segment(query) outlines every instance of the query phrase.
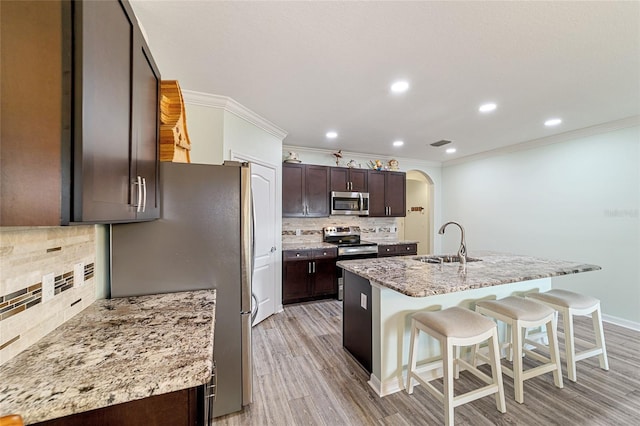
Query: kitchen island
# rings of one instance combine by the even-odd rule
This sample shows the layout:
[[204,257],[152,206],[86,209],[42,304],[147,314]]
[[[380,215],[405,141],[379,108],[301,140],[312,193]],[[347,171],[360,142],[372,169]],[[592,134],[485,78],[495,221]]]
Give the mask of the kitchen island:
[[[19,413],[27,424],[58,419],[64,424],[97,424],[111,421],[115,424],[137,424],[138,419],[160,414],[171,424],[182,424],[173,420],[177,415],[196,416],[201,414],[194,411],[203,408],[197,395],[212,377],[216,291],[207,290],[146,296],[99,300],[32,346],[0,367],[0,414]],[[182,414],[170,405],[179,403]],[[96,413],[93,417],[77,418],[91,412]],[[151,401],[147,406],[139,401]]]
[[[343,261],[336,264],[344,270],[343,345],[370,373],[370,385],[381,397],[404,389],[408,356],[411,315],[419,310],[436,310],[457,306],[474,309],[476,301],[484,299],[497,299],[511,295],[522,295],[551,289],[551,277],[600,270],[600,266],[564,261],[543,259],[527,256],[492,253],[486,252],[471,256],[466,264],[456,262],[440,263],[432,256],[411,256]],[[419,360],[437,355],[440,351],[436,342],[431,340],[420,347]]]

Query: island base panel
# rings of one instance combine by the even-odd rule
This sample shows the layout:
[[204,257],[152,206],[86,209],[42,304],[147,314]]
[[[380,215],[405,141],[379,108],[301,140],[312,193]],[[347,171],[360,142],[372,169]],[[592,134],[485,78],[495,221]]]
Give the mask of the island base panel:
[[343,346],[362,366],[367,372],[372,373],[372,289],[368,280],[352,273],[344,271],[343,325]]

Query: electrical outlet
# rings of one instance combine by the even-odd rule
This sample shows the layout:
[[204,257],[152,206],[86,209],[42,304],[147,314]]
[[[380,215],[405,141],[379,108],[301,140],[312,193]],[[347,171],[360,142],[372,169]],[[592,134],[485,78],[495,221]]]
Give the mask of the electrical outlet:
[[298,236],[300,236],[302,233],[300,229],[296,229],[295,231],[295,235]]
[[84,264],[83,262],[79,262],[74,265],[74,287],[79,287],[83,285],[84,283]]
[[367,308],[367,295],[362,293],[361,294],[361,307],[366,310]]
[[54,273],[50,273],[43,276],[42,279],[42,304],[50,300],[54,297]]

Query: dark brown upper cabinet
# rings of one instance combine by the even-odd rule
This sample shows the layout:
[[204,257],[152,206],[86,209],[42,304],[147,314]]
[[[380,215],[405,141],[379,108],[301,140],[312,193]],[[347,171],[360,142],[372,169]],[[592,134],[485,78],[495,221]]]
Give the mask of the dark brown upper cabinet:
[[367,169],[360,169],[337,167],[331,167],[330,171],[331,191],[352,192],[368,192],[368,188]]
[[282,213],[283,217],[328,217],[330,212],[329,207],[329,184],[330,180],[329,167],[314,165],[284,163],[282,167],[283,192],[282,197]]
[[37,1],[3,2],[2,9],[2,175],[1,188],[2,198],[0,226],[19,226],[65,225],[71,223],[108,223],[147,220],[159,217],[157,184],[160,75],[140,30],[130,5],[125,1]]
[[382,171],[368,170],[369,206],[369,217],[406,217],[406,174],[403,172]]

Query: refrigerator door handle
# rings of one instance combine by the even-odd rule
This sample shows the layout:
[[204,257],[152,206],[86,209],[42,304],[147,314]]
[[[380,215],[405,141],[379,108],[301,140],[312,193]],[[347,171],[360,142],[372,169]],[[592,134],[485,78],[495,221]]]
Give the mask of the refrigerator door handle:
[[251,319],[251,320],[252,325],[254,321],[258,314],[259,308],[259,303],[257,297],[254,292],[253,294],[252,292],[252,300]]
[[252,382],[253,378],[252,353],[251,348],[252,344],[251,340],[251,315],[247,313],[242,315],[242,407],[252,403]]

